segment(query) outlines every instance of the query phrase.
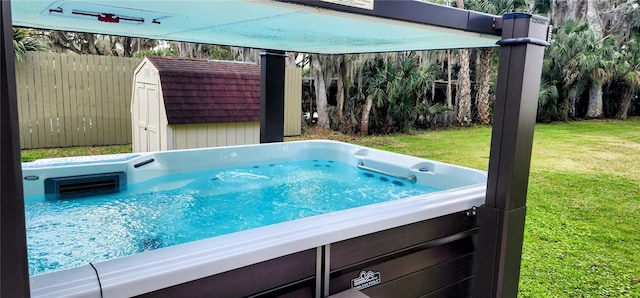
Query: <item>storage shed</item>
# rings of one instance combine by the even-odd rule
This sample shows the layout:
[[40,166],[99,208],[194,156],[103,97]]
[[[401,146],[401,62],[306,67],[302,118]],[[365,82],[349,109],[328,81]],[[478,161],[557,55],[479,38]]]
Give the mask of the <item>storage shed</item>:
[[131,104],[132,128],[132,146],[134,152],[139,152],[238,145],[260,143],[260,67],[253,63],[150,56],[143,59],[134,72],[134,86]]

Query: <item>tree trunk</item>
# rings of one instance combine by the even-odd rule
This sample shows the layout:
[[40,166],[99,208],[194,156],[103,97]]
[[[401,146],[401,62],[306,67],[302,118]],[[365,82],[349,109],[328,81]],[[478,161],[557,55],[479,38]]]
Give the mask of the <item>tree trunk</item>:
[[578,94],[576,90],[572,89],[568,91],[568,116],[573,119],[575,119],[576,115],[576,104],[578,96]]
[[86,53],[92,55],[98,55],[98,52],[96,46],[96,38],[95,34],[84,33],[81,35],[85,37],[81,38],[86,42],[81,43],[81,51],[82,53]]
[[491,118],[490,95],[489,95],[491,84],[491,75],[490,71],[491,63],[491,49],[487,48],[483,48],[479,50],[478,61],[478,69],[477,80],[479,85],[478,94],[478,100],[477,104],[478,110],[478,119],[481,124],[486,125],[490,125],[492,120]]
[[586,1],[582,0],[572,1],[553,1],[552,8],[550,15],[550,23],[555,27],[561,27],[566,21],[573,20],[579,20],[584,18],[586,11]]
[[[447,50],[447,77],[448,75],[446,90],[446,104],[449,109],[449,110],[453,110],[452,97],[452,88],[451,77],[452,67],[451,50]],[[450,125],[450,121],[449,116],[450,114],[448,110],[444,115],[445,115],[445,125],[448,126]]]
[[188,42],[178,42],[178,51],[179,57],[195,58],[199,58],[197,56],[198,48],[197,44]]
[[366,101],[364,107],[363,107],[361,123],[361,130],[360,128],[361,135],[365,135],[364,136],[368,135],[369,121],[370,113],[373,103],[373,97],[370,95],[366,97]]
[[292,68],[297,67],[296,63],[296,59],[298,54],[297,52],[286,52],[285,66],[288,67]]
[[244,62],[248,62],[250,58],[250,48],[244,47],[242,49],[242,61]]
[[[587,118],[600,118],[603,116],[602,83],[598,78],[597,80],[592,80],[592,84],[589,91],[589,98]],[[589,24],[591,29],[594,33],[596,40],[600,40],[603,36],[603,30],[602,23],[597,10],[596,0],[588,0],[587,4],[586,19]]]
[[628,111],[630,107],[632,99],[636,96],[635,93],[628,89],[628,86],[624,93],[620,106],[616,115],[616,119],[617,118],[621,120],[626,120],[628,115]]
[[123,37],[121,41],[121,45],[123,49],[123,56],[126,57],[132,57],[134,52],[134,50],[133,48],[135,44],[134,43],[135,39],[131,37]]
[[603,110],[602,87],[602,82],[593,82],[590,89],[589,94],[588,110],[585,118],[603,118]]
[[[318,118],[318,126],[325,128],[329,128],[329,119],[327,111],[327,96],[325,82],[323,73],[321,65],[319,59],[319,55],[315,54],[311,56],[311,61],[313,72],[314,78],[314,82],[316,94],[316,99]],[[313,111],[311,113],[313,116]]]
[[470,53],[468,49],[459,49],[460,61],[460,68],[458,78],[458,83],[460,95],[458,105],[457,121],[462,125],[469,125],[471,122],[471,93],[470,70],[469,66],[470,60]]
[[[461,125],[468,125],[471,121],[471,103],[470,80],[470,70],[469,66],[470,54],[468,49],[459,49],[459,56],[460,68],[458,76],[458,91],[459,95],[457,119]],[[457,0],[456,3],[457,8],[464,9],[464,0]]]
[[349,91],[345,91],[345,80],[347,71],[346,66],[345,55],[340,55],[338,59],[339,59],[338,71],[337,86],[337,105],[338,119],[342,125],[344,115],[343,114],[344,105],[345,97],[345,93]]

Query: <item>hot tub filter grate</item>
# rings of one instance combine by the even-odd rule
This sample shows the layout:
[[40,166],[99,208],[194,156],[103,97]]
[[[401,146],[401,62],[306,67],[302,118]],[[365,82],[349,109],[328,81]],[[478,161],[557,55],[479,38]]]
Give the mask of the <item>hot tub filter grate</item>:
[[110,173],[105,173],[71,176],[49,178],[45,179],[45,195],[47,200],[55,200],[90,196],[109,193],[117,193],[124,189],[126,182],[126,174],[123,172],[112,172]]

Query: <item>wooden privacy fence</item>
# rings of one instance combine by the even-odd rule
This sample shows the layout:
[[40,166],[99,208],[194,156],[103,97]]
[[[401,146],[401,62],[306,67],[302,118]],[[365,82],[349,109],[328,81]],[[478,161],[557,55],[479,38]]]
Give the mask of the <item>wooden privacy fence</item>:
[[287,67],[285,70],[285,84],[284,129],[284,136],[297,136],[301,134],[302,116],[301,97],[302,99],[302,68],[294,67]]
[[127,144],[131,143],[131,121],[130,106],[132,90],[132,80],[133,70],[142,59],[104,56],[64,54],[37,52],[27,52],[25,59],[17,64],[16,68],[21,149],[38,148]]

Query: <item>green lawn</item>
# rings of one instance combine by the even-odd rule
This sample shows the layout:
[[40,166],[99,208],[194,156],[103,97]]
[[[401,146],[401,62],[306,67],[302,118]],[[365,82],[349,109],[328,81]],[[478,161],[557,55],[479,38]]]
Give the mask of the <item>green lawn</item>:
[[[640,297],[640,118],[633,118],[626,121],[583,121],[537,125],[534,140],[520,286],[520,297]],[[332,134],[328,137],[397,152],[487,170],[491,130],[487,127],[475,127],[467,129],[421,132],[403,135],[360,137],[353,138]]]
[[41,149],[22,150],[22,162],[28,162],[33,161],[38,159],[60,157],[80,156],[95,155],[122,153],[128,153],[132,152],[131,145],[116,145],[114,146],[106,146],[84,147],[59,148]]
[[[537,125],[533,150],[520,287],[520,297],[640,297],[640,118],[633,118],[626,121],[583,121]],[[488,163],[491,130],[488,126],[440,131],[416,132],[411,134],[384,136],[354,137],[313,129],[305,137],[286,138],[292,140],[307,138],[329,138],[486,170]],[[23,151],[23,160],[51,156],[48,149]],[[100,147],[82,150],[102,150],[106,153],[129,152],[129,146],[108,148]],[[65,149],[57,149],[53,155],[65,156],[74,155]],[[85,151],[92,155],[96,151]]]

